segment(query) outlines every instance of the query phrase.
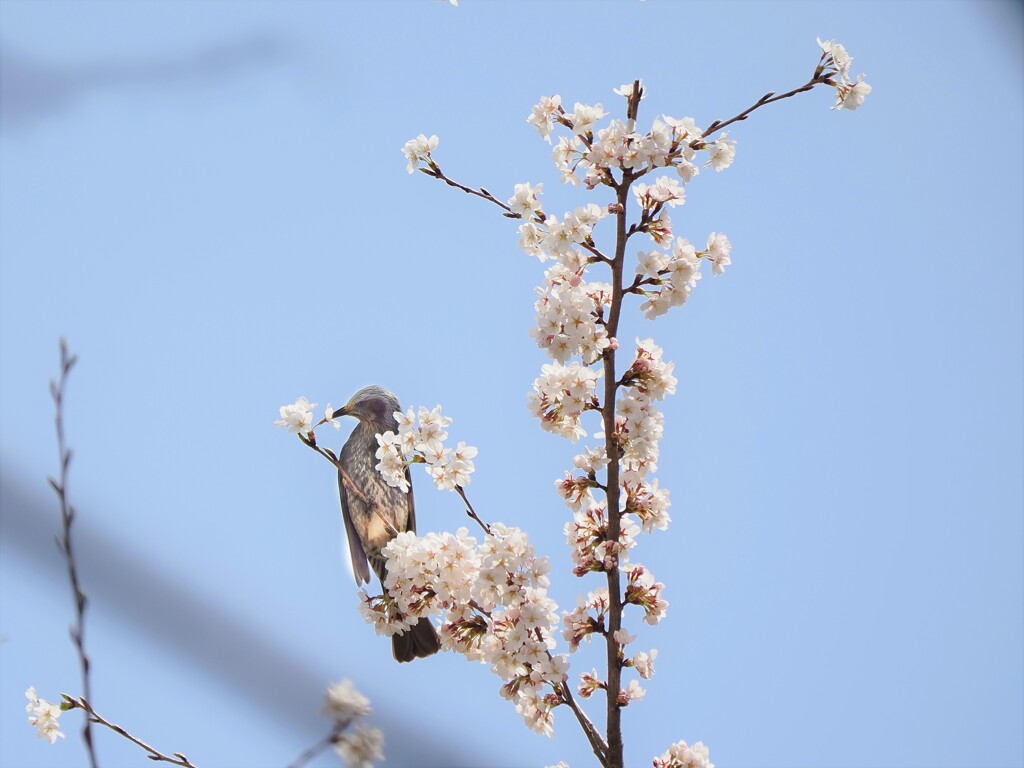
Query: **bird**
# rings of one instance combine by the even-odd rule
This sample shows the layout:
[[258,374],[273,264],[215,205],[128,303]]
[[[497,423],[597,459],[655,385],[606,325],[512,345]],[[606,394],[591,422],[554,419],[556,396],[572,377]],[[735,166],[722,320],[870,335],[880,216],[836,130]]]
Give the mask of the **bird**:
[[[370,583],[369,564],[383,586],[387,575],[386,559],[381,550],[400,532],[416,530],[414,501],[409,470],[406,466],[406,479],[409,484],[408,491],[389,486],[376,468],[377,435],[389,431],[398,433],[398,423],[394,414],[402,410],[395,394],[379,386],[369,386],[357,391],[342,408],[334,411],[333,417],[352,416],[359,420],[340,452],[338,479],[341,508],[346,530],[356,584]],[[404,633],[392,635],[393,656],[399,663],[436,654],[440,648],[439,638],[429,618],[425,617]]]

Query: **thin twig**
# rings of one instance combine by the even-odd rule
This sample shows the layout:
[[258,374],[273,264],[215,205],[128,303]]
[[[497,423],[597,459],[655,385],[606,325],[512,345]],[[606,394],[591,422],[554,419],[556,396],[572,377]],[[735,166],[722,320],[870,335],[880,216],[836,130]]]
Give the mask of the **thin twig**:
[[341,723],[336,723],[328,735],[324,737],[312,745],[296,758],[287,768],[301,768],[319,754],[338,742],[341,735],[344,730],[352,720],[347,720]]
[[464,490],[461,485],[456,485],[455,489],[465,503],[467,515],[477,522],[487,534],[491,534],[491,530],[490,526],[479,518],[468,499]]
[[387,518],[380,509],[379,505],[370,500],[357,486],[343,467],[340,462],[329,449],[324,449],[317,445],[312,430],[308,437],[300,433],[299,437],[303,442],[330,462],[339,472],[345,487],[360,498],[368,509],[374,513],[395,536],[399,533],[392,521]]
[[431,161],[429,169],[420,169],[425,173],[438,179],[453,187],[457,188],[468,194],[474,195],[493,203],[504,210],[509,218],[523,218],[518,214],[513,212],[509,206],[496,198],[487,190],[483,188],[477,190],[462,184],[446,176],[437,164]]
[[[467,186],[447,177],[434,161],[430,160],[429,169],[420,169],[427,175],[440,180],[453,187],[491,202],[505,211],[504,217],[514,219],[524,219],[521,214],[512,212],[511,207],[496,198],[487,190],[482,187],[478,190]],[[595,261],[611,264],[611,259],[603,254],[592,242],[577,243],[581,248],[590,253]],[[543,223],[547,218],[541,213],[534,218],[539,223]]]
[[591,721],[578,705],[574,698],[567,682],[562,682],[557,689],[564,703],[568,705],[576,717],[602,766],[607,766],[607,745]]
[[[68,500],[67,490],[68,474],[72,453],[65,445],[63,418],[63,402],[67,378],[77,360],[76,356],[69,354],[66,339],[60,339],[60,376],[57,381],[51,380],[50,389],[55,406],[55,422],[60,463],[59,481],[51,477],[47,479],[59,498],[62,526],[62,538],[57,540],[58,547],[64,555],[75,605],[75,622],[69,631],[79,659],[84,697],[91,697],[90,670],[90,660],[85,648],[84,637],[85,633],[84,620],[87,598],[81,589],[71,536],[71,529],[75,514],[75,510]],[[98,764],[90,721],[86,718],[82,734],[91,767],[97,768]]]
[[87,720],[107,727],[123,737],[139,746],[149,753],[148,758],[156,762],[165,762],[185,768],[197,768],[182,753],[176,752],[171,756],[165,755],[146,743],[131,734],[121,726],[111,723],[96,712],[84,697],[75,698],[63,693],[62,695],[64,708],[75,708],[82,709],[87,715]]
[[783,94],[776,95],[772,91],[762,97],[750,107],[737,115],[725,121],[714,121],[702,134],[703,139],[735,122],[745,120],[750,113],[763,106],[810,90],[818,84],[832,84],[829,74],[818,74],[804,85]]

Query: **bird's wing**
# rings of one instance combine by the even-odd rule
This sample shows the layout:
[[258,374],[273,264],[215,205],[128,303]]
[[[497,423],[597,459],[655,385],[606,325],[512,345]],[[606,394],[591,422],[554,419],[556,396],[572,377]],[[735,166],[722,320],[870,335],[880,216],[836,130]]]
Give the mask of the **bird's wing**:
[[349,509],[349,503],[342,473],[339,469],[338,479],[340,502],[348,540],[352,565],[357,585],[370,582],[370,578],[367,558],[359,537],[354,527]]
[[406,494],[407,498],[408,513],[406,530],[416,533],[415,511],[415,507],[411,479],[410,467],[407,464],[405,471],[406,481],[410,485]]

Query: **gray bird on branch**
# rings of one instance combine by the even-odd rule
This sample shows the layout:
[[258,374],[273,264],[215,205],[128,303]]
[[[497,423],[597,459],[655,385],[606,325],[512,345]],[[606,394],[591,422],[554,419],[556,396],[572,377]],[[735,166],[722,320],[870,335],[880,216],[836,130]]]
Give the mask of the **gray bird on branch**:
[[[340,498],[356,584],[370,583],[368,562],[380,580],[383,588],[387,573],[383,547],[400,532],[416,531],[414,502],[409,471],[406,467],[406,478],[410,485],[408,492],[388,485],[376,468],[377,435],[388,431],[397,432],[399,427],[393,413],[402,410],[395,395],[380,386],[369,386],[357,392],[344,407],[334,412],[335,417],[349,415],[359,420],[340,453],[339,486]],[[403,634],[392,635],[393,657],[401,663],[437,653],[440,648],[439,638],[429,618],[421,618],[417,624]]]

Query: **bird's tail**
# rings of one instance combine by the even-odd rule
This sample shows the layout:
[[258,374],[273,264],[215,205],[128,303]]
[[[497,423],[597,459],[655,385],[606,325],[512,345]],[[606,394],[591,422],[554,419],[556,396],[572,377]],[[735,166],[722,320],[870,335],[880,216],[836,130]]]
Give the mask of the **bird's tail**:
[[440,640],[429,618],[421,618],[418,623],[403,634],[392,635],[393,652],[394,658],[399,662],[408,662],[416,658],[423,658],[437,653],[440,649]]

